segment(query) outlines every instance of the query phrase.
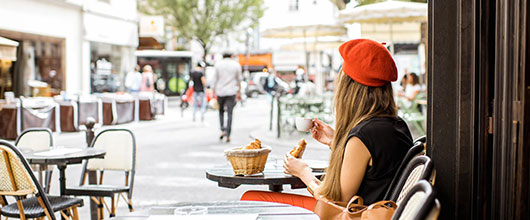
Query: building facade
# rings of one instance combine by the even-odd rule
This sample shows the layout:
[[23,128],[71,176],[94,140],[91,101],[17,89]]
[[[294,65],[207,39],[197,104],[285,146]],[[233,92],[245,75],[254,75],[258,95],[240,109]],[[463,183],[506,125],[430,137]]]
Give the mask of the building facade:
[[[115,89],[119,88],[122,76],[133,68],[136,62],[134,52],[138,44],[136,0],[128,0],[124,1],[112,0],[0,0],[0,35],[19,42],[16,61],[12,62],[8,72],[10,81],[4,85],[6,91],[13,90],[18,95],[32,95],[31,80],[46,82],[51,90],[51,95],[64,91],[72,93],[82,93],[97,92],[92,82],[106,78],[112,78],[116,80]],[[108,77],[97,77],[104,74]]]

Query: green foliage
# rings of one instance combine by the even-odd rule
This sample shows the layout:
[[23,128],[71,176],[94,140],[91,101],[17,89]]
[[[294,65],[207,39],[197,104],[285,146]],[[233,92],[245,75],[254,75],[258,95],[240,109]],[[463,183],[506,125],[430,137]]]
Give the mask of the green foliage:
[[166,23],[170,26],[175,27],[181,37],[197,40],[202,46],[206,55],[216,37],[223,35],[229,32],[237,30],[239,28],[245,29],[253,26],[257,24],[259,18],[262,17],[264,11],[263,4],[263,0],[145,0],[144,8],[139,3],[141,12],[153,15],[163,15],[166,19]]
[[[356,6],[366,5],[374,3],[383,2],[388,0],[354,0],[359,4]],[[423,3],[427,3],[427,0],[400,0],[400,1],[417,2]]]

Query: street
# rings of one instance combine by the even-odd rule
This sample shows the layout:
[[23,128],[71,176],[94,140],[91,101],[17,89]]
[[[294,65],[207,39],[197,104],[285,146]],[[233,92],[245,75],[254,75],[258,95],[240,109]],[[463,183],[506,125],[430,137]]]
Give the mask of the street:
[[[220,164],[227,163],[223,151],[228,148],[246,146],[251,140],[250,135],[260,138],[265,145],[270,145],[273,149],[269,156],[278,157],[283,157],[285,153],[290,151],[300,137],[305,137],[309,142],[304,159],[327,160],[330,151],[323,145],[317,143],[306,134],[295,133],[291,136],[276,139],[272,132],[268,131],[269,123],[270,105],[265,97],[259,97],[254,99],[247,99],[244,105],[238,104],[234,111],[234,115],[231,139],[230,144],[219,140],[220,133],[219,126],[218,111],[208,110],[203,123],[192,121],[193,107],[188,108],[182,113],[176,101],[171,101],[165,115],[158,116],[156,120],[112,126],[105,126],[104,128],[118,127],[131,129],[136,136],[137,146],[137,170],[134,183],[133,202],[136,211],[151,206],[171,204],[181,202],[238,200],[246,190],[268,190],[268,186],[243,185],[235,189],[219,188],[216,183],[205,178],[205,169]],[[54,134],[56,145],[68,147],[84,146],[85,132],[68,133]],[[72,165],[67,168],[67,186],[78,185],[82,165]],[[124,174],[120,172],[106,172],[104,178],[104,184],[124,184]],[[58,173],[56,168],[52,181],[51,194],[58,194]],[[80,209],[81,219],[88,219],[89,209],[89,200],[85,198],[85,206]],[[128,213],[125,203],[121,200],[118,208],[117,215],[123,215]],[[304,194],[308,194],[306,189],[291,190],[289,186],[284,186],[284,191]]]

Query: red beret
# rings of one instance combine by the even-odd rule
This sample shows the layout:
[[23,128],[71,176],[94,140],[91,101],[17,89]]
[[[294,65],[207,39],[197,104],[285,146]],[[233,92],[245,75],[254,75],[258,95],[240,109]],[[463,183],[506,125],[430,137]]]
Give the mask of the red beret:
[[354,39],[356,40],[351,40],[344,43],[339,47],[339,51],[344,61],[342,67],[343,72],[355,81],[367,86],[377,87],[382,86],[389,82],[397,80],[397,70],[396,65],[389,51],[381,44],[375,41],[367,39]]

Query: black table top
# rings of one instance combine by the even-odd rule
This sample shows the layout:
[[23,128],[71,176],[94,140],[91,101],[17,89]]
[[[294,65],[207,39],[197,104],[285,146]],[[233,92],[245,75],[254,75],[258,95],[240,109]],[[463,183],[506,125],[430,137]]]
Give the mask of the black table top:
[[173,205],[154,207],[134,212],[126,215],[112,218],[116,220],[146,220],[149,216],[160,215],[168,216],[173,215],[175,208],[186,206],[200,206],[207,207],[207,215],[227,215],[250,214],[257,214],[259,220],[290,219],[306,219],[310,220],[314,219],[316,220],[320,218],[317,215],[306,209],[285,204],[265,202],[243,201],[225,201],[221,202],[207,202],[185,203],[178,203]]
[[[229,163],[216,166],[206,170],[206,177],[211,180],[218,182],[219,187],[235,188],[242,184],[259,185],[267,185],[271,186],[274,185],[279,186],[284,185],[291,185],[291,188],[306,188],[305,184],[297,177],[282,172],[284,171],[283,164],[283,159],[277,158],[268,158],[265,168],[262,174],[247,176],[235,176],[233,170]],[[325,174],[324,169],[327,164],[325,161],[307,161],[309,165],[314,164],[313,174],[318,178]]]
[[[84,159],[99,158],[104,158],[106,153],[104,149],[88,148],[63,148],[67,150],[63,153],[53,153],[54,150],[46,151],[34,152],[30,150],[22,150],[23,155],[30,164],[54,164],[61,165],[81,163]],[[75,149],[76,151],[74,152],[70,149]],[[59,149],[55,151],[62,151]]]

